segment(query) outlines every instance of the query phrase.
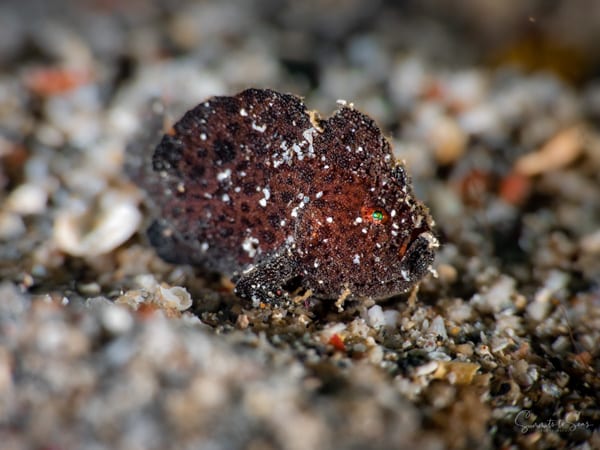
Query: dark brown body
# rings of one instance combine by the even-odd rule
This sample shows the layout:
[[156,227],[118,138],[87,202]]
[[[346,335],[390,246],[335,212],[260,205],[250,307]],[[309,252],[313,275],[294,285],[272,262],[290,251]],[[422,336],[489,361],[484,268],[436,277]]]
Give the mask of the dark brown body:
[[431,233],[432,221],[426,208],[414,198],[404,167],[394,162],[388,143],[371,119],[350,107],[343,107],[326,121],[309,114],[299,98],[267,90],[250,89],[232,97],[214,97],[194,108],[175,124],[173,133],[165,135],[155,151],[152,162],[153,173],[144,174],[145,186],[161,214],[149,230],[150,239],[162,257],[171,262],[197,265],[233,276],[238,294],[260,301],[274,300],[283,293],[282,286],[294,277],[317,297],[335,298],[347,290],[355,297],[386,297],[408,290],[426,274],[432,262],[437,242]]

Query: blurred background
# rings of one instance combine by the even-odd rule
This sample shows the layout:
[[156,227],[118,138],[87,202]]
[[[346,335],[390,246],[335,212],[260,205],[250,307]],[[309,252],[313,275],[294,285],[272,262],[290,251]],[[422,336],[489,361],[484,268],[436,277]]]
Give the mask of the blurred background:
[[336,94],[356,98],[375,88],[383,101],[393,94],[396,66],[402,59],[412,55],[445,67],[454,68],[476,64],[488,68],[514,64],[528,71],[547,70],[576,85],[582,85],[599,74],[600,5],[595,0],[510,0],[499,2],[492,0],[369,0],[308,0],[300,2],[271,0],[186,1],[182,0],[142,1],[83,0],[79,1],[5,0],[0,7],[0,63],[6,72],[34,64],[63,65],[89,71],[109,89],[115,89],[148,66],[176,60],[219,78],[223,88],[234,90],[250,85],[285,88],[329,102]]

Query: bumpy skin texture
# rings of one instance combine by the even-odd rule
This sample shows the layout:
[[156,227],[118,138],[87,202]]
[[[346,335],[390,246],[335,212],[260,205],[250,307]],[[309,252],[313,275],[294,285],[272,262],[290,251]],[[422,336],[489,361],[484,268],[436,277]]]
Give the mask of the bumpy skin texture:
[[213,97],[188,112],[161,141],[153,155],[151,172],[143,175],[143,182],[160,214],[148,231],[150,239],[161,257],[170,262],[192,264],[232,276],[238,294],[256,301],[276,301],[286,295],[283,288],[292,278],[320,298],[338,298],[344,291],[351,298],[385,298],[411,289],[430,269],[437,242],[431,231],[433,223],[426,208],[414,198],[404,167],[394,161],[387,141],[370,118],[350,107],[343,106],[330,119],[322,120],[308,112],[299,98],[269,90],[250,89],[231,97]]

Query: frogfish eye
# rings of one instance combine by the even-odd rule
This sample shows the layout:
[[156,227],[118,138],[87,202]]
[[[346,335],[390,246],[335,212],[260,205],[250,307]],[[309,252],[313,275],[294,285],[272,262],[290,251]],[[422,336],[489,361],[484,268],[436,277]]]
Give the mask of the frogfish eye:
[[377,224],[382,224],[387,222],[389,218],[388,213],[384,209],[375,207],[361,207],[361,213],[362,219],[366,222]]

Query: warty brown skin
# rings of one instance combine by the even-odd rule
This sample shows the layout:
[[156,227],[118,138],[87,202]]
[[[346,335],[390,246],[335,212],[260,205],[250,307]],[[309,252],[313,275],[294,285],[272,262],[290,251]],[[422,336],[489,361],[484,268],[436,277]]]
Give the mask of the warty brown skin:
[[146,189],[159,214],[147,233],[161,258],[173,263],[186,263],[230,275],[236,284],[236,293],[255,302],[273,302],[286,296],[284,286],[293,278],[319,298],[338,298],[343,292],[350,293],[349,298],[384,298],[408,291],[430,271],[437,242],[432,232],[433,222],[426,207],[415,198],[404,166],[393,159],[389,144],[373,120],[351,107],[343,105],[330,119],[322,120],[309,112],[298,97],[269,90],[249,89],[231,97],[213,97],[187,112],[161,140],[146,171],[137,179]]

